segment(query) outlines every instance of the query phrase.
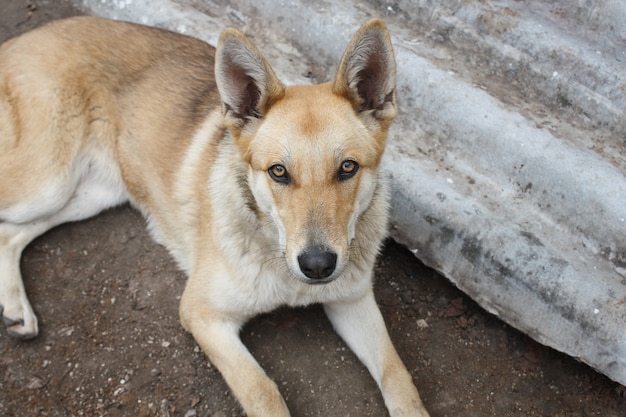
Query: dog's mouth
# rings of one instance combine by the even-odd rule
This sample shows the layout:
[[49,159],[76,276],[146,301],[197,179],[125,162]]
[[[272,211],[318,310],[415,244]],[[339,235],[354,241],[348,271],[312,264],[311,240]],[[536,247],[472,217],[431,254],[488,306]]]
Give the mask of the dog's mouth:
[[315,279],[303,278],[299,276],[298,278],[303,282],[310,285],[315,286],[320,285],[324,285],[332,282],[336,280],[336,276],[331,277],[323,279]]

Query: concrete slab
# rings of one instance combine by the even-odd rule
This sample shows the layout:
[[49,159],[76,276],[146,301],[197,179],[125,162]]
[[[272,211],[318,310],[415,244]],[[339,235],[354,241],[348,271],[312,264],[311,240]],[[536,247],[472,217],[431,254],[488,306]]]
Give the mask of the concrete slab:
[[401,112],[393,129],[385,164],[394,188],[392,235],[425,262],[445,275],[487,309],[540,342],[579,358],[618,382],[626,385],[626,93],[626,10],[620,0],[599,0],[592,6],[573,7],[567,0],[518,2],[513,0],[489,1],[397,1],[373,0],[365,2],[214,0],[83,0],[83,5],[93,14],[169,28],[214,43],[224,26],[237,26],[254,40],[286,83],[329,80],[348,39],[368,17],[384,17],[390,28],[397,54]]

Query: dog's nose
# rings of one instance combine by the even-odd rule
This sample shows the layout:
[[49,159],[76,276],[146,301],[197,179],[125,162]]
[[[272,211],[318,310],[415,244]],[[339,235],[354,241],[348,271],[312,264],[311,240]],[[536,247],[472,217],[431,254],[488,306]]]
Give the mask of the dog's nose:
[[297,257],[300,269],[308,278],[317,280],[327,278],[333,273],[336,267],[337,259],[337,254],[322,247],[316,247],[307,250]]

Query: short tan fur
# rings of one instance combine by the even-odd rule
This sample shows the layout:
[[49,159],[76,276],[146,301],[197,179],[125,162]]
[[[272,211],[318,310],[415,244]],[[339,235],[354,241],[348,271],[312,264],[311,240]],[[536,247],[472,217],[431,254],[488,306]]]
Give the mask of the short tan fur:
[[389,127],[396,114],[395,63],[390,38],[382,21],[374,19],[362,25],[347,47],[333,81],[322,85],[285,87],[262,55],[240,32],[229,28],[222,33],[217,50],[198,40],[159,29],[89,17],[80,17],[54,22],[3,44],[0,48],[0,307],[9,335],[24,339],[38,335],[38,321],[26,295],[19,268],[21,251],[34,238],[60,223],[80,220],[127,201],[142,212],[155,239],[165,245],[189,278],[180,303],[180,320],[219,370],[250,417],[286,417],[290,414],[276,384],[271,381],[239,339],[239,328],[252,317],[283,305],[298,306],[321,302],[332,324],[376,379],[391,417],[428,416],[410,376],[393,347],[373,295],[373,265],[387,230],[388,190],[380,166]]

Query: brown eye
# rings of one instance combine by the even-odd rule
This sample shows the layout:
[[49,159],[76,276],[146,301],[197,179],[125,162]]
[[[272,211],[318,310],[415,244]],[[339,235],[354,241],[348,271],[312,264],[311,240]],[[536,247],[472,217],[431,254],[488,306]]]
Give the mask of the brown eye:
[[288,173],[285,167],[279,164],[275,164],[270,167],[268,171],[269,176],[276,182],[283,184],[289,184],[290,180]]
[[347,180],[355,175],[359,168],[358,162],[351,160],[344,160],[341,164],[338,174],[338,179],[341,181]]

